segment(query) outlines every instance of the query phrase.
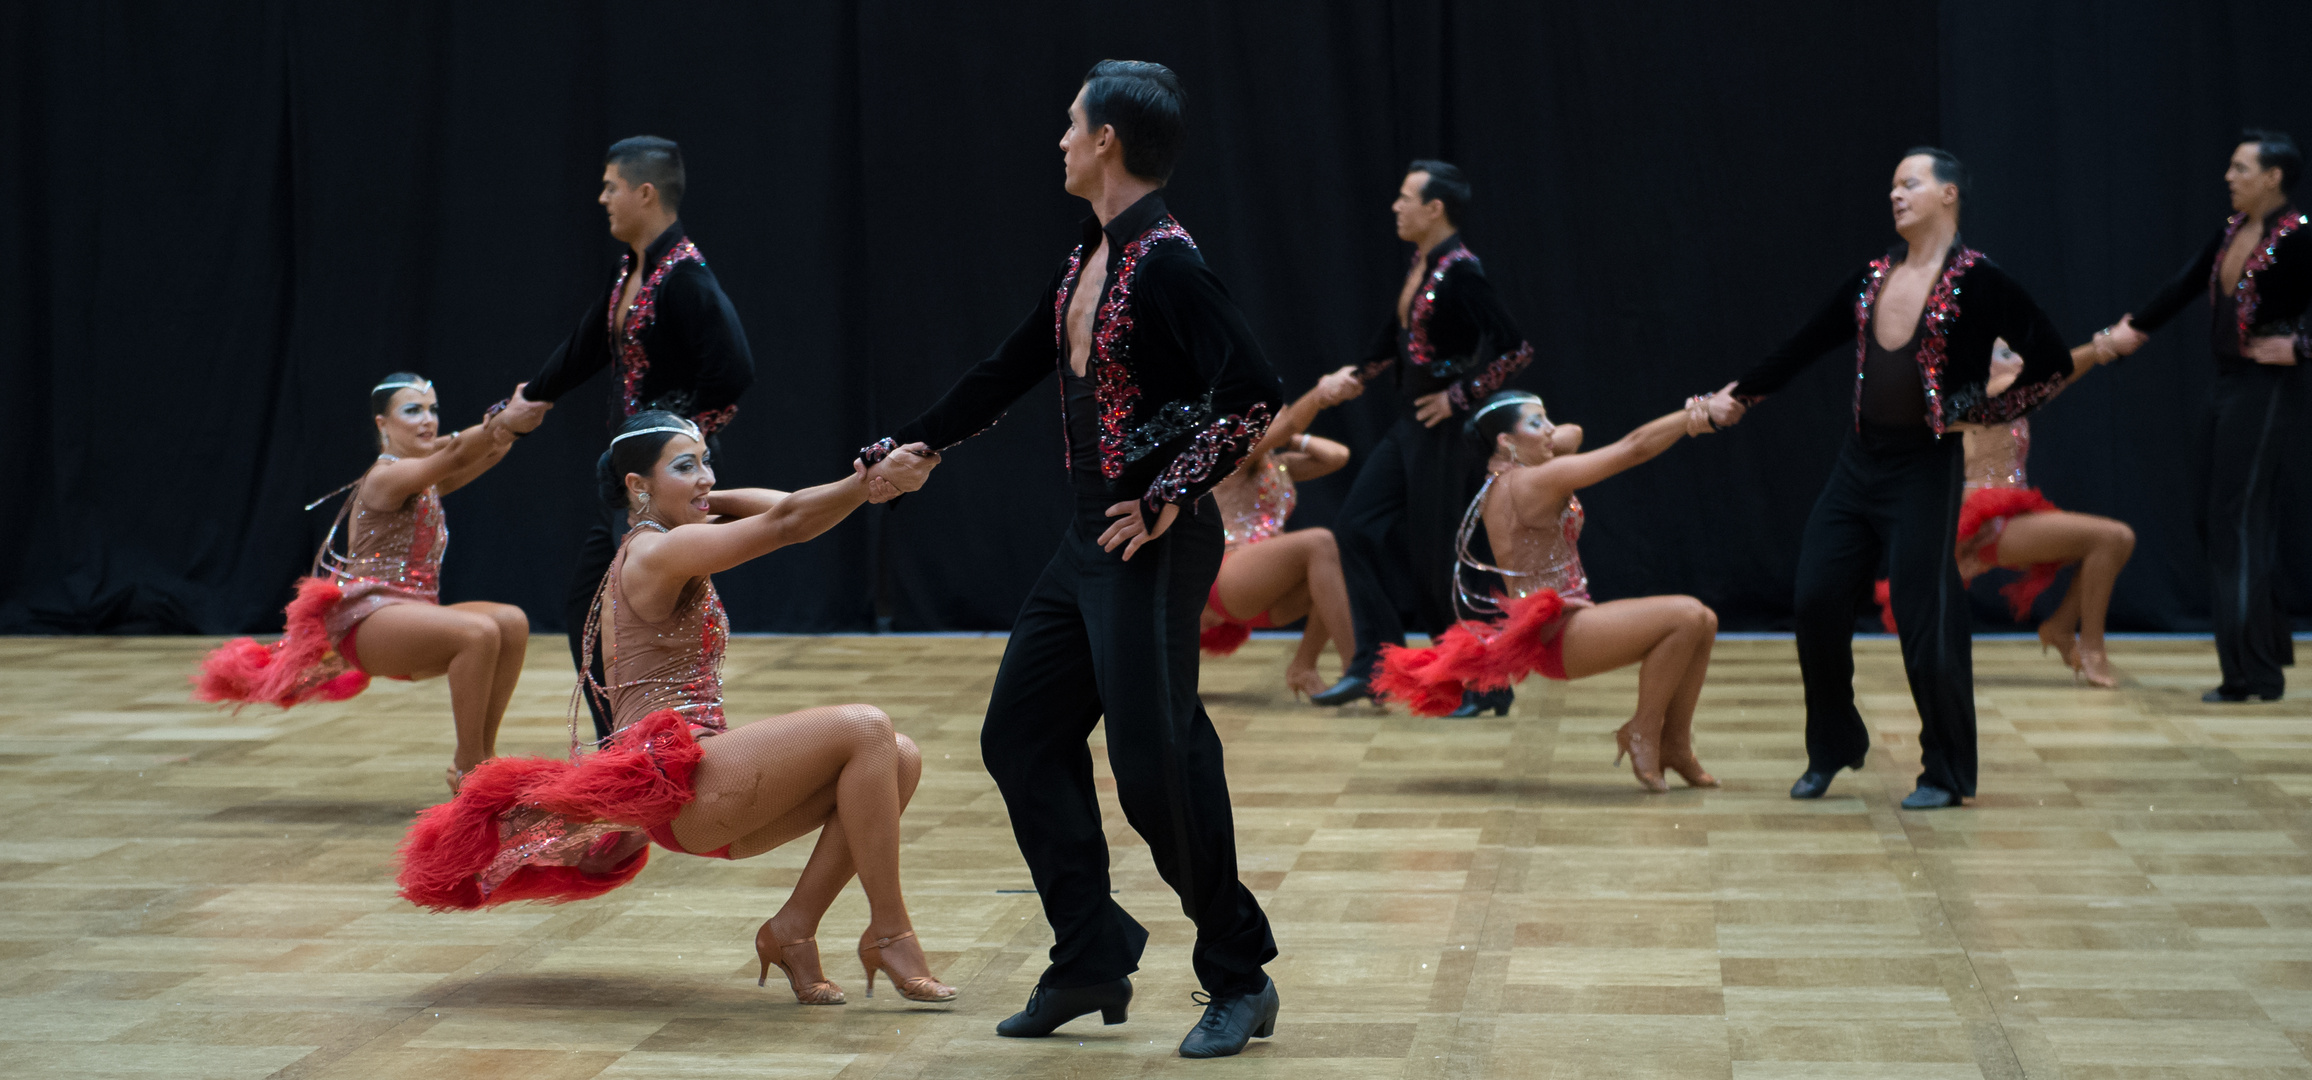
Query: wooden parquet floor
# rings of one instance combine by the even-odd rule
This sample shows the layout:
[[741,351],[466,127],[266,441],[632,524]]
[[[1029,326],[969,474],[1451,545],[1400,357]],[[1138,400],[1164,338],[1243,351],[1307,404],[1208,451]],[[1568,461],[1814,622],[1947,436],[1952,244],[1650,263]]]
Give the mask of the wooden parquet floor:
[[[963,992],[950,1009],[865,999],[844,944],[865,925],[865,901],[853,888],[822,928],[831,973],[854,1003],[813,1009],[753,985],[752,935],[801,866],[807,842],[736,865],[660,853],[634,886],[585,904],[434,916],[395,899],[392,851],[411,812],[438,799],[451,743],[443,685],[382,683],[351,703],[230,716],[188,703],[182,680],[207,640],[0,638],[0,1074],[13,1077],[718,1078],[1259,1076],[1263,1077],[2312,1078],[2312,698],[2218,709],[2196,701],[2216,672],[2205,642],[2117,642],[2125,690],[2083,691],[2027,642],[1977,643],[1984,793],[1968,810],[1899,812],[1914,775],[1916,725],[1891,643],[1862,644],[1859,691],[1878,738],[1867,772],[1843,775],[1825,801],[1794,804],[1784,792],[1801,767],[1801,695],[1790,643],[1722,641],[1699,723],[1701,754],[1727,787],[1648,797],[1608,760],[1635,691],[1631,672],[1566,686],[1529,683],[1510,718],[1449,722],[1294,705],[1281,686],[1284,642],[1260,641],[1205,670],[1206,700],[1227,742],[1244,875],[1274,918],[1284,1012],[1276,1035],[1229,1062],[1183,1062],[1173,1048],[1194,1020],[1188,923],[1110,804],[1119,899],[1154,932],[1128,1025],[1080,1021],[1049,1041],[1001,1041],[990,1028],[1026,999],[1049,940],[975,738],[1003,642],[971,639],[784,638],[735,640],[728,669],[733,718],[858,699],[886,707],[927,752],[927,776],[906,821],[905,881],[933,965]],[[501,750],[559,754],[568,683],[559,639],[538,639]]]

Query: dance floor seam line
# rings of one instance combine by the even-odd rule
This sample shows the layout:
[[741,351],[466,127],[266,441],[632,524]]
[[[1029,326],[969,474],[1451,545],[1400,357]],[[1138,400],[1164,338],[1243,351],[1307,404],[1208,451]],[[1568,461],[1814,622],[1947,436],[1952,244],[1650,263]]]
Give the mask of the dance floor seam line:
[[[1026,999],[1051,942],[976,741],[1002,638],[917,638],[741,637],[728,661],[735,719],[848,700],[882,703],[925,751],[926,775],[903,825],[903,868],[916,923],[935,968],[965,995],[946,1009],[864,997],[848,941],[865,924],[864,898],[848,889],[819,930],[828,973],[853,999],[837,1009],[795,1006],[778,978],[757,989],[751,935],[795,881],[809,840],[738,864],[658,853],[634,886],[581,904],[431,916],[393,897],[391,853],[410,814],[436,800],[450,739],[442,684],[383,685],[349,702],[233,717],[184,702],[182,675],[209,640],[0,639],[9,753],[0,757],[0,807],[21,825],[0,847],[0,1066],[9,1076],[426,1077],[1106,1077],[1225,1071],[1252,1076],[1903,1078],[2312,1076],[2312,702],[2202,706],[2216,664],[2204,639],[2115,640],[2121,691],[2080,689],[2030,641],[1976,640],[1982,779],[1973,806],[1926,813],[1898,809],[1916,771],[1918,729],[1892,641],[1860,641],[1856,695],[1875,739],[1868,765],[1810,804],[1783,793],[1803,764],[1801,700],[1789,641],[1722,638],[1697,722],[1698,751],[1727,787],[1646,796],[1609,759],[1635,692],[1634,672],[1523,686],[1510,718],[1453,721],[1293,704],[1281,681],[1290,642],[1264,638],[1204,667],[1203,693],[1228,750],[1242,875],[1275,923],[1284,1011],[1276,1034],[1231,1063],[1186,1062],[1171,1052],[1198,1014],[1187,960],[1194,933],[1115,806],[1102,737],[1092,738],[1117,899],[1151,930],[1129,1024],[1078,1021],[1050,1040],[1001,1040],[991,1025]],[[560,754],[566,675],[551,649],[535,648],[500,741],[505,752]]]

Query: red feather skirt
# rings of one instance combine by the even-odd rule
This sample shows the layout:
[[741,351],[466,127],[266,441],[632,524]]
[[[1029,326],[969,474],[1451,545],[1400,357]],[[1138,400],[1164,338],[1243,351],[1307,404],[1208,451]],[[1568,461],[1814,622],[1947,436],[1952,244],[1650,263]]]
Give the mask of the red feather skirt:
[[399,893],[411,902],[435,910],[467,910],[522,900],[557,904],[602,895],[630,881],[647,863],[647,845],[613,866],[595,866],[635,833],[666,827],[695,796],[691,778],[703,754],[685,719],[664,709],[617,733],[606,747],[573,763],[555,759],[502,757],[484,761],[463,780],[456,798],[421,812],[400,847]]
[[[1955,550],[1964,578],[1970,582],[1977,573],[1998,565],[1997,544],[2006,520],[2023,515],[2060,510],[2036,488],[1984,487],[1969,493],[1963,502],[1955,539]],[[1999,590],[2016,621],[2027,621],[2038,597],[2054,583],[2063,563],[2041,563],[2022,568],[2022,576]],[[1880,608],[1881,623],[1889,633],[1899,632],[1892,609],[1889,582],[1883,578],[1875,584],[1874,597]]]
[[[2000,529],[1992,529],[1989,536],[1982,535],[1986,529],[2013,517],[2059,510],[2036,489],[1983,487],[1967,495],[1961,509],[1956,540],[1960,551],[1972,550],[1986,567],[1998,564],[1997,547]],[[2022,576],[1999,590],[2017,621],[2027,620],[2039,595],[2052,585],[2063,563],[2041,563],[2022,568]]]
[[354,697],[366,688],[371,678],[336,651],[325,632],[324,617],[343,598],[340,587],[329,578],[310,576],[298,581],[296,598],[286,607],[287,623],[282,638],[268,647],[245,637],[229,641],[206,656],[200,673],[192,677],[197,700],[234,703],[235,709],[254,703],[269,703],[284,709],[314,699],[337,701]]
[[1400,702],[1419,715],[1442,716],[1459,707],[1467,690],[1486,691],[1504,688],[1538,671],[1548,678],[1564,679],[1561,620],[1566,606],[1557,592],[1545,589],[1523,598],[1502,601],[1503,618],[1474,632],[1467,623],[1451,627],[1432,647],[1415,649],[1384,645],[1372,688],[1385,699]]

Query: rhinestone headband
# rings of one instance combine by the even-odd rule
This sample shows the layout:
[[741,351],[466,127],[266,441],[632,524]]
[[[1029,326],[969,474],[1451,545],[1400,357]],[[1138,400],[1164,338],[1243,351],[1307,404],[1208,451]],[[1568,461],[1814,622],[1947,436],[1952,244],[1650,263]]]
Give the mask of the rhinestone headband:
[[703,441],[697,425],[685,423],[681,426],[656,426],[619,434],[610,441],[613,447],[622,439],[655,433],[683,434]]
[[1488,403],[1479,409],[1470,419],[1469,424],[1474,425],[1487,413],[1501,407],[1518,406],[1529,403],[1543,406],[1543,400],[1537,395],[1525,392],[1517,392],[1512,395],[1499,398]]
[[394,380],[381,383],[372,388],[371,394],[392,389],[406,388],[422,391],[433,389],[430,380],[421,379],[416,381]]

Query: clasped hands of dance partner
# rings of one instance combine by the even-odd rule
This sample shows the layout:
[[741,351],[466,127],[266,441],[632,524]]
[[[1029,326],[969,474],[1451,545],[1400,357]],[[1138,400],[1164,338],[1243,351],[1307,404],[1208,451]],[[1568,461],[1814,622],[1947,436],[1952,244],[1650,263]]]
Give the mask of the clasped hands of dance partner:
[[887,503],[903,494],[920,489],[940,459],[940,455],[931,451],[924,443],[918,442],[899,447],[871,467],[861,460],[854,459],[854,473],[865,482],[868,493],[867,501],[872,504]]

